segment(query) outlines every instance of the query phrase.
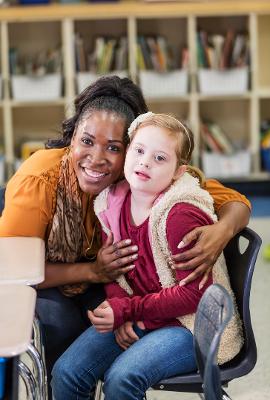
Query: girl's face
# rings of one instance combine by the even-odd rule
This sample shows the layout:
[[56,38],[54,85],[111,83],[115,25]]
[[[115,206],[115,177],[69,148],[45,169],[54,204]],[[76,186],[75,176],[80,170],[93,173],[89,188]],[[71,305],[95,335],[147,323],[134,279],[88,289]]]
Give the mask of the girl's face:
[[130,185],[132,191],[137,190],[152,195],[157,195],[167,188],[171,183],[173,179],[176,179],[185,172],[186,166],[177,167],[176,145],[176,141],[169,133],[166,129],[155,126],[147,126],[138,129],[128,149],[124,169],[125,176]]
[[98,194],[109,185],[117,180],[122,173],[126,147],[123,140],[125,128],[125,121],[115,113],[104,111],[94,111],[82,119],[74,133],[71,143],[71,150],[73,166],[78,179],[79,185],[83,192],[93,194]]

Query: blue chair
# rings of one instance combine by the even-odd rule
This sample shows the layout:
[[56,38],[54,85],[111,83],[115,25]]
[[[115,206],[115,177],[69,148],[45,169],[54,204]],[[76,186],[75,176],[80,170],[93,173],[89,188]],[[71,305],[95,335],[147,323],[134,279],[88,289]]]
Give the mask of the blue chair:
[[[255,366],[257,359],[257,349],[251,322],[250,311],[250,294],[252,278],[257,257],[261,244],[261,239],[254,231],[249,228],[245,228],[239,233],[229,242],[224,251],[232,288],[234,292],[238,308],[243,324],[244,344],[240,352],[234,359],[220,367],[220,377],[222,386],[226,386],[232,380],[248,374]],[[162,380],[152,388],[156,390],[162,390],[180,392],[203,393],[203,380],[199,372],[194,372]],[[242,251],[241,241],[245,241],[248,243],[246,249]]]

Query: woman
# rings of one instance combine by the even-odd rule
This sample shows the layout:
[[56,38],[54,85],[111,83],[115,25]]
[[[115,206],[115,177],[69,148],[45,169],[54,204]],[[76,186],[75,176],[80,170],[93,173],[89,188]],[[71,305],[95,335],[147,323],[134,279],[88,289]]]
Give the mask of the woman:
[[[95,259],[99,245],[99,231],[93,211],[93,198],[107,186],[122,177],[127,139],[127,131],[129,124],[140,114],[148,111],[140,89],[127,78],[121,79],[115,76],[101,78],[82,92],[75,100],[75,113],[73,117],[63,122],[63,138],[49,141],[46,150],[39,151],[26,160],[7,185],[5,202],[6,206],[0,219],[0,236],[35,236],[43,238],[46,244],[46,257],[45,280],[38,288],[37,313],[44,326],[47,367],[49,372],[57,358],[89,324],[86,313],[87,308],[95,308],[103,299],[103,293],[100,286],[91,284],[108,282],[129,271],[137,251],[130,242],[122,241],[112,246],[111,261],[105,264],[99,258]],[[206,188],[214,198],[219,222],[211,226],[197,228],[183,239],[184,245],[197,238],[198,244],[191,249],[174,258],[176,268],[198,268],[184,281],[191,280],[208,270],[231,238],[248,223],[249,215],[249,202],[241,195],[224,187],[215,181],[207,181]],[[204,282],[208,278],[206,272]]]

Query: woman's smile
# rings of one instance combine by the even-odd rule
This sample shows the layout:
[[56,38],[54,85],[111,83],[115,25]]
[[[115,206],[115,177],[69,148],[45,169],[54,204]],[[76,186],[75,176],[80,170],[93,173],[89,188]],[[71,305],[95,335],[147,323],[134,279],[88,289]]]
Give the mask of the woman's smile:
[[89,180],[90,181],[92,180],[96,182],[99,181],[100,181],[110,173],[101,172],[90,169],[82,166],[82,170],[85,175],[85,178]]
[[116,181],[122,173],[126,147],[123,138],[125,130],[125,121],[114,113],[105,111],[90,112],[89,116],[83,119],[78,126],[72,140],[72,154],[73,164],[81,190],[86,193],[95,194],[99,193],[108,186]]

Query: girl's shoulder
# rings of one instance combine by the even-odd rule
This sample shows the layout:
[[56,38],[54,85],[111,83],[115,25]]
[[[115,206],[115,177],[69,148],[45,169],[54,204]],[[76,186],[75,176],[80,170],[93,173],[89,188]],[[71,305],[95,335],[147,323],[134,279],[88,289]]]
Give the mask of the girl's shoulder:
[[193,204],[188,203],[184,202],[179,202],[174,205],[171,209],[168,215],[168,221],[172,222],[173,220],[177,220],[179,224],[179,222],[184,219],[186,223],[188,220],[199,223],[197,224],[199,225],[205,225],[212,224],[213,222],[212,218],[203,210],[199,207]]

